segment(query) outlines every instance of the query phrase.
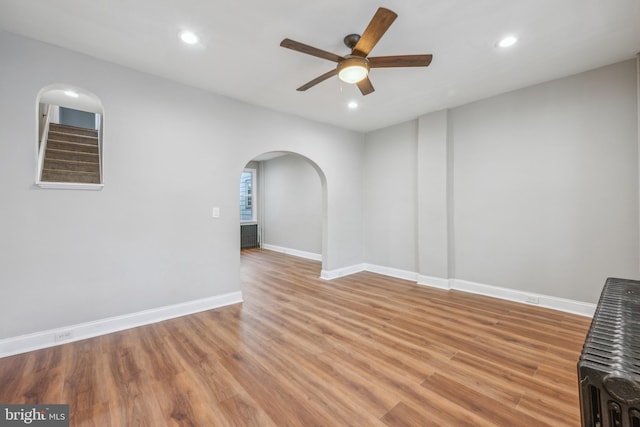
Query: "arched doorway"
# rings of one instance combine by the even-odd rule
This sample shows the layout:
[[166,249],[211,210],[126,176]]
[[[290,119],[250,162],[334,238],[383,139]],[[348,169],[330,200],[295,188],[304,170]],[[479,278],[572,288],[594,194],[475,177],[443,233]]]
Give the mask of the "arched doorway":
[[[327,235],[327,200],[326,179],[324,173],[316,163],[307,157],[297,153],[286,151],[264,153],[251,159],[245,166],[241,174],[240,197],[241,248],[249,246],[259,247],[322,262],[325,258]],[[251,241],[254,235],[257,241]]]

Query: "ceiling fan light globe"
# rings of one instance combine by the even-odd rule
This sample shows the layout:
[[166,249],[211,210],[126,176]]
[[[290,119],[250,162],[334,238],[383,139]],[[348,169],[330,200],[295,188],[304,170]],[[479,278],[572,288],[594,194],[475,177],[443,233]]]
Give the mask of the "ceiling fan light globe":
[[338,77],[344,82],[353,84],[363,80],[368,76],[369,68],[369,64],[366,58],[354,56],[352,57],[348,57],[343,61],[340,62],[337,67],[338,73]]
[[356,83],[362,80],[367,77],[368,73],[365,67],[357,66],[350,66],[352,67],[347,67],[343,69],[339,72],[339,78],[343,81],[347,83]]

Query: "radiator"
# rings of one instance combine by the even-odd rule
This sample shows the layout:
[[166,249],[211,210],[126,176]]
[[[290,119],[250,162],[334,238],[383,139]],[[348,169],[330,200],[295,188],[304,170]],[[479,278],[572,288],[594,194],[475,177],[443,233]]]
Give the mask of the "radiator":
[[240,226],[241,245],[241,249],[255,248],[259,247],[258,230],[257,224],[244,224]]
[[640,427],[640,281],[610,278],[605,282],[578,364],[578,374],[582,422],[582,427]]

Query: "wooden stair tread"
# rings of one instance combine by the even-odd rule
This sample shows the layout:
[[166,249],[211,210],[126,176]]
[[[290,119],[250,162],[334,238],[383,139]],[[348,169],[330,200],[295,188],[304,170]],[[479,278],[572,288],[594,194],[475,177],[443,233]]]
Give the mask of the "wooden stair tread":
[[93,153],[97,154],[99,149],[97,145],[86,144],[73,142],[52,140],[48,140],[48,148],[52,150],[63,150],[76,152],[87,153]]
[[98,153],[92,153],[77,151],[64,150],[55,148],[48,148],[47,152],[48,151],[63,153],[76,154],[86,155],[98,157]]
[[89,147],[97,147],[97,144],[79,142],[77,141],[70,141],[61,139],[49,138],[48,139],[48,143],[53,142],[68,144],[79,145],[81,145]]
[[89,139],[93,139],[98,140],[98,136],[88,135],[84,135],[77,133],[60,132],[58,131],[53,130],[49,130],[49,135],[54,134],[58,135],[75,136],[82,138]]
[[48,141],[53,141],[70,142],[88,144],[94,146],[98,146],[98,138],[91,137],[89,136],[79,135],[63,134],[50,132],[48,136]]
[[66,124],[60,123],[51,122],[50,125],[51,126],[63,128],[75,129],[82,130],[96,130],[96,129]]
[[45,159],[45,165],[47,162],[62,163],[74,164],[83,165],[96,165],[97,162],[93,161],[74,160],[72,159],[62,159],[49,158]]
[[69,169],[58,169],[44,168],[43,173],[65,174],[70,174],[91,175],[99,175],[99,172],[91,171],[67,170]]
[[83,135],[88,134],[92,135],[97,134],[98,130],[90,128],[86,128],[69,125],[50,123],[50,131],[65,132]]
[[76,171],[66,172],[58,171],[45,170],[42,174],[41,180],[45,182],[58,182],[81,183],[100,183],[100,173],[91,173],[87,174],[79,173]]

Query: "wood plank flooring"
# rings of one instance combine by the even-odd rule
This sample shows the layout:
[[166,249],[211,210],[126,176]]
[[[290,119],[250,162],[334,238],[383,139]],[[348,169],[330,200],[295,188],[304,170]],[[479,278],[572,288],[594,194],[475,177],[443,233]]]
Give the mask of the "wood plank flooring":
[[591,319],[455,291],[433,289],[371,273],[361,273],[331,281],[319,280],[320,263],[267,251],[251,250],[242,252],[242,272],[244,303],[52,348],[0,359],[0,403],[69,403],[72,426],[507,426],[580,426],[576,364]]

